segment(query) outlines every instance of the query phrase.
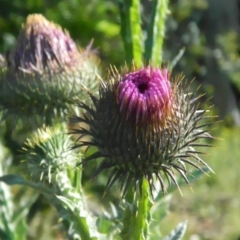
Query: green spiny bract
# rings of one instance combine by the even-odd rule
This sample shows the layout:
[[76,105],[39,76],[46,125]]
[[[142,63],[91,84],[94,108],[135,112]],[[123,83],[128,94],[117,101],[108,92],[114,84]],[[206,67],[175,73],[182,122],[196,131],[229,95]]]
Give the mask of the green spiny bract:
[[66,31],[62,30],[59,26],[47,20],[39,14],[35,14],[28,17],[20,33],[15,47],[8,56],[7,67],[2,67],[0,71],[0,108],[5,112],[5,117],[9,117],[14,121],[20,119],[31,126],[37,123],[50,125],[58,120],[62,121],[68,112],[73,109],[72,105],[72,100],[79,98],[83,99],[86,95],[84,95],[83,86],[96,93],[98,84],[97,77],[99,71],[98,60],[94,53],[88,47],[85,51],[79,49]]
[[[152,193],[155,187],[155,180],[159,181],[162,191],[166,191],[164,176],[170,181],[178,186],[177,177],[177,172],[189,185],[188,172],[186,165],[190,165],[202,171],[202,165],[210,170],[212,169],[198,156],[203,152],[195,150],[195,147],[210,146],[197,140],[212,138],[204,128],[211,123],[203,123],[208,117],[205,110],[198,110],[198,101],[199,97],[194,97],[194,94],[187,93],[186,85],[181,79],[171,83],[167,69],[160,69],[149,66],[140,69],[134,68],[120,75],[116,70],[111,69],[111,74],[108,81],[101,81],[99,92],[99,98],[90,93],[92,101],[92,107],[83,102],[77,103],[82,113],[82,117],[71,118],[73,123],[83,123],[89,125],[72,131],[80,136],[74,148],[92,146],[97,147],[97,151],[84,159],[81,163],[85,166],[89,162],[100,158],[100,163],[93,175],[93,177],[108,169],[110,171],[106,187],[108,189],[116,182],[120,182],[120,186],[123,196],[131,185],[141,191],[141,183],[144,177],[148,180]],[[89,136],[91,140],[87,141],[82,140],[82,136]]]

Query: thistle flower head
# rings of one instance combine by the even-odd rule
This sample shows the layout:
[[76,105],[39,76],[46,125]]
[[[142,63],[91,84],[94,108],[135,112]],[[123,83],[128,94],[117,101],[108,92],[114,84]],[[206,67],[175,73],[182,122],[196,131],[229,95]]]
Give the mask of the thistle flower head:
[[[189,185],[187,164],[201,170],[201,166],[211,169],[200,157],[201,152],[194,147],[209,146],[206,144],[198,142],[198,140],[211,137],[204,128],[207,124],[201,123],[201,120],[208,118],[205,114],[206,110],[198,110],[197,98],[192,94],[186,92],[186,87],[181,81],[171,82],[168,74],[167,69],[159,69],[148,66],[141,69],[134,68],[126,73],[120,74],[115,70],[111,70],[111,75],[108,81],[102,82],[99,91],[99,98],[91,95],[93,106],[91,107],[80,101],[79,106],[83,111],[83,117],[76,117],[71,120],[74,122],[80,122],[88,124],[89,128],[84,128],[76,129],[73,133],[80,134],[79,143],[74,147],[91,146],[97,147],[97,151],[93,154],[85,158],[81,163],[84,165],[93,160],[100,158],[100,163],[93,177],[107,169],[110,171],[107,186],[108,190],[114,183],[118,181],[124,195],[131,184],[137,189],[141,184],[144,177],[148,180],[151,190],[154,189],[156,180],[158,180],[164,193],[166,190],[164,176],[171,182],[179,186],[176,178],[177,172]],[[81,140],[84,135],[90,136],[90,141],[85,141]]]
[[100,73],[97,58],[89,48],[85,50],[80,50],[71,38],[70,35],[59,26],[49,21],[39,14],[35,14],[29,16],[24,24],[17,40],[17,44],[10,54],[8,61],[8,67],[0,70],[0,109],[4,111],[6,117],[10,117],[15,123],[16,119],[20,119],[34,128],[44,125],[51,125],[57,121],[65,121],[64,117],[71,111],[75,110],[72,106],[72,100],[79,98],[86,98],[85,91],[82,90],[83,86],[92,92],[96,92],[98,84],[97,78]]

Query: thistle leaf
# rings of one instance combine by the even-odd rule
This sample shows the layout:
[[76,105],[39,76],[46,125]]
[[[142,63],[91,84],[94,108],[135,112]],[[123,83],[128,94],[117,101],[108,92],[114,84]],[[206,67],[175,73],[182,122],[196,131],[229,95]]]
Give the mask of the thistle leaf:
[[121,233],[120,232],[121,239],[131,239],[130,236],[131,236],[130,227],[131,221],[131,217],[133,214],[133,208],[129,203],[128,206],[126,206],[123,217],[122,221],[123,225],[123,227]]
[[34,189],[43,193],[46,193],[53,192],[46,187],[45,187],[41,184],[36,183],[32,183],[28,181],[27,181],[20,176],[18,175],[11,174],[7,174],[0,177],[0,181],[1,181],[9,185],[21,185],[30,187]]
[[81,239],[91,240],[104,239],[104,235],[99,233],[96,227],[96,221],[88,213],[85,202],[83,196],[80,197],[81,194],[76,195],[76,197],[71,199],[70,197],[60,196],[56,196],[56,199],[54,200],[54,204],[57,209],[58,213],[67,220],[74,225],[73,226],[73,227],[77,234],[78,233],[81,237]]
[[[22,199],[18,197],[19,204],[17,210],[15,207],[10,189],[6,184],[12,185],[15,184],[25,184],[24,180],[19,176],[10,174],[8,175],[3,175],[0,179],[0,220],[1,218],[0,225],[0,239],[4,239],[8,240],[15,239],[17,240],[26,239],[27,230],[26,221],[26,217],[29,212],[30,207],[35,201],[38,195],[38,193],[32,195],[31,198],[24,200],[26,201],[21,201]],[[11,159],[7,159],[3,165],[0,159],[0,172],[1,176],[4,172],[7,172]]]
[[171,198],[171,195],[169,194],[164,197],[161,197],[164,196],[159,194],[158,196],[163,198],[161,198],[155,199],[155,203],[154,203],[152,208],[151,209],[151,220],[149,228],[150,238],[151,239],[161,239],[161,234],[159,226],[160,223],[168,213],[169,209],[170,202]]
[[185,221],[177,225],[177,227],[171,231],[171,233],[162,240],[181,240],[183,237],[185,233],[187,226],[187,222],[189,221]]
[[11,236],[8,235],[4,230],[0,228],[0,239],[11,240]]
[[0,181],[2,181],[9,185],[27,185],[30,183],[28,182],[21,177],[22,176],[11,174],[6,174],[8,175],[4,175],[0,177]]

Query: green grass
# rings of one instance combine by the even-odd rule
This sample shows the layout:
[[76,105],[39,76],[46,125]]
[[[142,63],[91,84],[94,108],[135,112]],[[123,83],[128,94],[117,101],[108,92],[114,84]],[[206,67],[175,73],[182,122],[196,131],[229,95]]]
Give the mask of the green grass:
[[208,150],[208,154],[204,158],[208,164],[212,167],[216,174],[210,174],[210,177],[204,176],[191,185],[194,192],[192,193],[188,186],[182,187],[183,197],[176,191],[173,193],[169,215],[164,219],[160,225],[161,231],[165,236],[178,223],[188,219],[188,227],[184,239],[191,239],[191,236],[196,235],[198,240],[214,240],[239,239],[240,235],[240,175],[239,173],[240,169],[239,165],[240,155],[240,129],[235,128],[233,129],[221,129],[218,137],[222,139],[214,142],[215,147]]

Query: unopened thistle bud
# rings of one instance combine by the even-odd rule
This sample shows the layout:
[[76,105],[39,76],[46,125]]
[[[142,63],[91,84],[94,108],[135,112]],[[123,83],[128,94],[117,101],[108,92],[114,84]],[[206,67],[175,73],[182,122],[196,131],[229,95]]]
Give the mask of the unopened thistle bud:
[[10,67],[16,70],[21,70],[25,71],[32,72],[36,71],[41,73],[45,71],[57,72],[62,71],[69,68],[76,67],[75,65],[77,64],[79,59],[77,46],[76,45],[67,32],[62,30],[61,27],[49,21],[39,14],[35,14],[29,16],[19,35],[15,49],[12,52],[10,56]]
[[39,14],[33,14],[28,17],[20,33],[15,47],[9,55],[8,61],[8,68],[1,71],[0,88],[0,105],[2,110],[5,110],[7,116],[11,115],[15,119],[23,118],[32,122],[36,122],[36,116],[46,124],[51,124],[58,118],[63,119],[71,104],[73,99],[84,97],[82,90],[83,86],[93,92],[97,90],[98,81],[97,80],[97,73],[99,73],[97,58],[89,48],[84,51],[79,49],[68,33],[59,26],[49,21]]
[[82,162],[83,166],[90,161],[100,158],[101,162],[93,175],[94,177],[106,169],[110,170],[107,186],[107,190],[117,181],[119,181],[123,196],[131,184],[137,189],[145,177],[148,181],[152,191],[154,188],[154,181],[159,180],[162,191],[166,192],[164,177],[178,186],[176,174],[177,172],[189,185],[187,164],[201,170],[201,165],[211,170],[209,166],[199,157],[200,152],[194,149],[195,147],[202,146],[208,146],[207,144],[199,143],[198,140],[211,137],[205,130],[201,130],[208,124],[199,122],[206,118],[205,114],[206,110],[197,110],[198,105],[197,102],[198,97],[193,98],[192,94],[185,92],[185,86],[181,81],[171,82],[167,69],[160,69],[149,66],[139,69],[133,67],[132,71],[123,74],[119,74],[116,70],[111,69],[111,75],[108,81],[102,81],[99,90],[99,97],[91,96],[93,106],[91,107],[82,102],[78,104],[84,113],[84,118],[80,117],[76,117],[71,120],[74,122],[86,123],[90,127],[86,128],[77,129],[73,132],[82,136],[86,135],[90,137],[89,141],[80,141],[75,147],[90,146],[97,147],[98,150],[93,154],[85,158]]
[[22,150],[22,155],[23,161],[24,171],[33,181],[46,183],[50,184],[59,183],[61,177],[62,178],[66,175],[68,168],[72,169],[76,166],[77,160],[80,155],[75,152],[69,152],[72,142],[69,136],[65,134],[62,127],[56,127],[53,129],[48,128],[40,129],[33,134],[31,138],[27,139]]

